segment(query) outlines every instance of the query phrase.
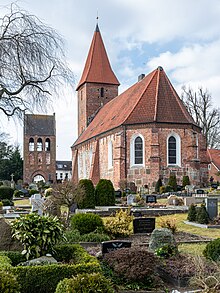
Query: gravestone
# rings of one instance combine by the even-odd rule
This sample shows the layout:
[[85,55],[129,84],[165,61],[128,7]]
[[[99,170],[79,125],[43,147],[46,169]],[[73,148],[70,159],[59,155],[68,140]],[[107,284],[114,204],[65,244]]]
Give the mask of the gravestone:
[[213,189],[217,189],[218,188],[218,184],[216,183],[212,183],[211,186]]
[[115,196],[116,198],[120,198],[122,195],[122,194],[121,190],[117,190],[116,192],[115,190]]
[[45,207],[44,204],[44,200],[41,196],[41,194],[34,194],[30,197],[29,201],[30,199],[30,204],[32,205],[31,212],[37,212],[39,216],[40,215],[43,215],[43,211]]
[[109,253],[107,252],[113,251],[119,249],[126,248],[130,248],[131,246],[131,241],[121,240],[115,240],[111,241],[105,241],[101,243],[102,249],[102,254]]
[[129,194],[127,197],[127,205],[131,205],[135,202],[134,201],[135,196],[133,194]]
[[133,221],[133,230],[134,234],[141,233],[152,233],[155,228],[155,218],[135,218]]
[[205,194],[205,191],[201,189],[197,189],[196,192],[196,194]]
[[154,195],[147,195],[146,198],[146,203],[156,203],[157,201],[156,196]]
[[155,229],[151,235],[150,241],[149,244],[149,250],[154,252],[155,251],[159,248],[164,247],[162,246],[168,245],[172,246],[177,247],[177,245],[174,237],[171,231],[172,230],[170,230],[166,228],[163,228],[159,229]]
[[205,198],[205,201],[206,209],[209,215],[209,218],[212,220],[218,216],[218,198],[213,198],[207,197],[209,198]]
[[188,193],[193,193],[195,188],[195,186],[193,185],[186,185],[185,187],[185,191],[186,189]]
[[190,206],[192,205],[190,204],[196,204],[196,198],[194,197],[185,197],[184,200],[184,205],[189,207]]
[[70,207],[69,209],[70,213],[75,213],[76,209],[78,208],[77,203],[73,203]]
[[142,215],[141,211],[133,211],[132,213],[134,217],[142,217]]

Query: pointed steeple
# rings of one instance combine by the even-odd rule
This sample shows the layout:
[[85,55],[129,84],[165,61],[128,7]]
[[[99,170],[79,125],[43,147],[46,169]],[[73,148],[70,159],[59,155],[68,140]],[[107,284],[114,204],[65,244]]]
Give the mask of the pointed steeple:
[[119,82],[112,69],[105,48],[101,35],[98,24],[97,23],[89,51],[85,65],[81,78],[76,90],[78,90],[83,84],[87,82],[94,83],[110,84],[115,85],[119,85]]

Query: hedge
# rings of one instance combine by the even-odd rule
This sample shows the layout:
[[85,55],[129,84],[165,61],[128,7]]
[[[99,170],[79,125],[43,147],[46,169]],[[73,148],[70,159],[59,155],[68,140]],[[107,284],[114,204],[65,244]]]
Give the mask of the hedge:
[[18,281],[21,285],[21,293],[54,293],[56,289],[58,283],[65,278],[71,278],[74,274],[74,276],[78,274],[84,273],[88,273],[99,272],[101,271],[100,265],[96,262],[92,263],[82,264],[73,265],[59,264],[32,266],[20,266],[11,268],[12,272],[17,278]]
[[7,199],[12,200],[14,191],[14,189],[8,186],[0,186],[0,200],[5,199]]

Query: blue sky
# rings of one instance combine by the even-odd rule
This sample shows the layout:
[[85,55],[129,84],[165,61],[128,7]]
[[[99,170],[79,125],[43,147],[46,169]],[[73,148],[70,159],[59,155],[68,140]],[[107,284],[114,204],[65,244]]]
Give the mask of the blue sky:
[[[112,67],[121,84],[119,92],[123,91],[137,81],[138,75],[142,73],[146,74],[158,67],[162,66],[179,94],[183,85],[189,85],[196,90],[200,86],[208,90],[212,95],[214,107],[220,107],[220,76],[219,71],[220,49],[220,0],[153,0],[64,0],[24,0],[16,1],[18,5],[39,18],[45,23],[56,29],[65,40],[65,48],[68,62],[75,76],[75,83],[64,90],[67,95],[60,97],[60,101],[55,101],[52,108],[48,109],[47,114],[56,113],[57,135],[57,160],[71,160],[71,154],[70,148],[77,136],[77,99],[74,90],[80,78],[96,24],[97,10],[99,17],[99,25]],[[17,123],[9,122],[0,115],[0,129],[10,133],[12,143],[19,143],[22,147],[22,127]],[[0,15],[4,14],[3,6],[11,3],[6,0],[0,0]]]

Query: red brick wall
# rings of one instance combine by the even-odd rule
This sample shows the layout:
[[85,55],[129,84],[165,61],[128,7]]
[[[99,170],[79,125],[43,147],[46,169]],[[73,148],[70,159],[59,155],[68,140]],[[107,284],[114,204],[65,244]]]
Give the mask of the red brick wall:
[[[80,135],[87,126],[87,119],[92,115],[100,108],[101,104],[104,105],[118,95],[118,86],[116,85],[105,84],[91,83],[86,83],[82,86],[81,86],[78,92],[78,135]],[[105,96],[101,97],[101,90],[102,86],[104,89],[104,95]]]

